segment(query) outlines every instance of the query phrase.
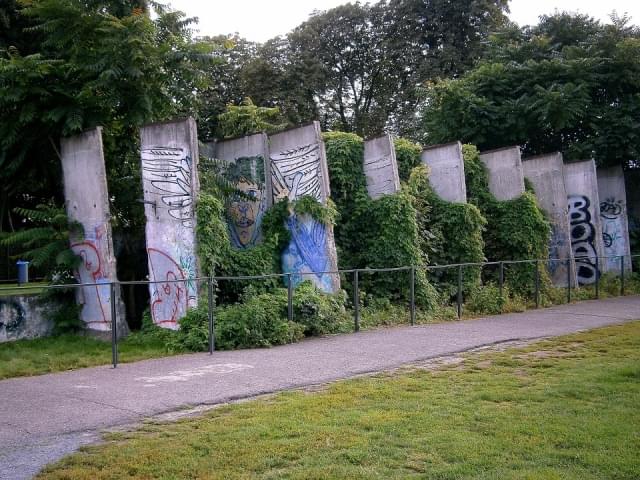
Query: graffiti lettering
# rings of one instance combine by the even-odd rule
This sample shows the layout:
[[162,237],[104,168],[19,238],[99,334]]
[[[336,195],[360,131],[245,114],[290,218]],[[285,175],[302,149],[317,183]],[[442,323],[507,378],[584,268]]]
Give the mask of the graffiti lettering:
[[147,248],[151,272],[150,278],[159,283],[151,284],[152,297],[151,302],[151,312],[154,323],[169,328],[177,329],[179,319],[186,314],[190,301],[195,301],[195,289],[182,267],[167,254],[154,248]]
[[77,302],[83,306],[79,317],[89,328],[106,331],[110,329],[111,316],[110,305],[110,281],[104,258],[106,254],[104,243],[106,236],[106,225],[99,225],[87,234],[85,238],[71,245],[71,249],[81,260],[74,273],[78,282],[82,284],[95,284],[83,287],[77,292]]
[[151,186],[149,194],[159,196],[162,202],[166,205],[168,214],[173,218],[180,220],[185,227],[193,227],[193,216],[192,165],[191,159],[183,148],[153,147],[141,150],[143,179],[146,185]]
[[623,217],[624,205],[622,200],[617,200],[613,197],[608,197],[606,200],[600,203],[600,211],[605,257],[606,255],[605,263],[607,271],[617,271],[619,268],[619,261],[618,257],[627,254],[627,241],[624,232]]
[[603,218],[614,219],[618,218],[622,213],[623,207],[621,199],[617,201],[611,197],[600,203],[600,214]]
[[595,229],[589,209],[591,202],[586,196],[578,196],[574,195],[568,197],[571,243],[572,249],[575,259],[577,280],[581,284],[590,284],[595,282],[599,275],[597,263],[597,253],[594,245],[595,233]]

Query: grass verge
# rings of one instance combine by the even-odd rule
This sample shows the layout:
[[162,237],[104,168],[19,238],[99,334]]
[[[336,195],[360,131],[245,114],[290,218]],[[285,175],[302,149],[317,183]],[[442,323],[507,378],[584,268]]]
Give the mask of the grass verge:
[[471,354],[461,363],[432,371],[421,368],[338,382],[319,392],[288,392],[265,399],[220,407],[201,417],[170,424],[148,423],[136,432],[109,434],[104,445],[88,447],[41,472],[38,479],[111,479],[115,478],[212,479],[373,479],[405,478],[436,479],[635,479],[640,469],[640,410],[636,409],[640,394],[640,322],[567,336],[497,353]]
[[[60,336],[0,343],[0,379],[24,376],[30,376],[87,367],[111,364],[111,343],[81,336],[68,334]],[[134,336],[119,343],[119,358],[121,362],[130,362],[169,355],[165,346],[157,340],[144,338]]]

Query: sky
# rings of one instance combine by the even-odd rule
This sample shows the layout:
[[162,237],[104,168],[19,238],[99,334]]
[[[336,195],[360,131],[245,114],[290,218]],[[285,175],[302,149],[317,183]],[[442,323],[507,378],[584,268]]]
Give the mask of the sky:
[[[314,10],[326,10],[348,2],[344,0],[166,0],[175,9],[183,11],[189,16],[199,17],[198,35],[214,35],[236,33],[249,40],[262,42],[279,35],[285,34],[307,19]],[[633,23],[640,24],[640,0],[510,0],[510,18],[521,25],[536,24],[539,15],[552,13],[557,9],[587,14],[608,23],[608,15],[615,9],[620,16],[625,12],[631,15]]]

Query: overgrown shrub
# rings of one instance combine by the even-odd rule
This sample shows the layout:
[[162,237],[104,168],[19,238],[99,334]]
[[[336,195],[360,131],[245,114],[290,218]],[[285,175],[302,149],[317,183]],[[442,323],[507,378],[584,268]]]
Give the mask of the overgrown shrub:
[[293,303],[294,321],[303,326],[305,335],[311,336],[332,333],[336,333],[344,323],[349,321],[349,317],[345,309],[346,293],[342,291],[332,294],[327,294],[320,291],[309,281],[305,281],[296,287],[293,298]]
[[503,287],[502,295],[498,286],[491,284],[475,287],[469,294],[465,303],[465,307],[471,312],[479,314],[493,315],[502,313],[506,304],[506,300],[509,295],[508,287]]
[[304,335],[304,327],[300,324],[287,321],[287,295],[285,289],[278,289],[271,293],[264,293],[250,296],[242,303],[222,307],[216,310],[216,342],[219,349],[228,349],[258,347],[266,347],[295,342],[301,339]]
[[421,164],[421,159],[422,147],[418,144],[412,142],[406,139],[400,138],[396,138],[394,142],[398,171],[401,182],[407,182],[413,169]]
[[[531,190],[531,186],[518,198],[507,201],[498,201],[489,189],[488,174],[484,165],[480,160],[477,148],[472,145],[463,145],[465,176],[468,201],[478,207],[488,222],[484,231],[485,255],[490,260],[527,260],[548,258],[548,249],[551,227]],[[535,288],[535,275],[536,266],[532,264],[509,265],[505,270],[505,277],[515,291],[521,294],[530,296]],[[543,290],[549,287],[550,283],[546,269],[541,268],[541,286]]]
[[[414,200],[421,237],[429,240],[422,243],[422,249],[428,251],[431,265],[443,265],[463,263],[479,263],[485,260],[483,251],[484,245],[482,234],[486,221],[476,206],[471,204],[447,202],[438,197],[429,184],[427,167],[419,164],[411,173],[407,187]],[[438,290],[452,297],[457,290],[457,268],[432,269],[429,274]],[[463,272],[463,289],[468,291],[480,285],[480,267],[464,267]]]
[[[347,269],[385,268],[416,265],[416,302],[426,308],[433,308],[435,304],[435,291],[427,281],[424,269],[427,259],[426,249],[420,248],[425,241],[418,228],[417,215],[411,196],[405,191],[372,200],[368,196],[363,168],[363,139],[356,135],[338,132],[324,134],[331,185],[331,195],[339,212],[340,219],[335,229],[340,268]],[[397,300],[409,298],[409,272],[362,274],[360,287],[372,295]]]
[[[318,290],[310,281],[302,282],[294,291],[293,302],[294,322],[288,321],[287,314],[288,307],[287,290],[283,288],[276,288],[266,293],[252,286],[247,287],[239,303],[218,306],[215,310],[215,324],[216,348],[223,350],[256,347],[266,347],[299,341],[305,335],[318,335],[340,331],[350,319],[344,307],[346,293],[326,294]],[[204,351],[208,348],[208,299],[204,296],[197,307],[189,310],[180,321],[180,329],[176,331],[161,328],[153,324],[148,310],[144,315],[142,329],[138,336],[150,337],[166,345],[168,350],[173,352]]]

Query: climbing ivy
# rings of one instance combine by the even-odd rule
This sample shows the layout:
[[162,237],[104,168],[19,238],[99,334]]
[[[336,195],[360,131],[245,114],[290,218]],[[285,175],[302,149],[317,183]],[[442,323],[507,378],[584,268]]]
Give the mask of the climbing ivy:
[[[487,220],[473,204],[448,202],[438,197],[429,184],[427,166],[419,165],[412,170],[406,187],[414,199],[414,204],[418,213],[418,223],[424,239],[426,234],[430,235],[429,242],[423,242],[422,249],[428,249],[431,265],[442,265],[464,263],[476,263],[484,261],[484,244],[482,233]],[[431,269],[431,276],[435,281],[437,288],[447,296],[453,295],[457,290],[457,269]],[[463,290],[468,293],[480,284],[480,267],[464,267],[463,272]]]
[[[307,214],[322,223],[334,225],[337,212],[331,201],[326,207],[311,197],[306,196],[294,202],[284,199],[278,202],[264,214],[262,221],[262,242],[249,249],[236,249],[231,245],[223,201],[211,193],[201,192],[199,198],[197,209],[197,227],[198,251],[202,270],[206,275],[219,276],[252,276],[281,273],[281,255],[291,239],[285,225],[291,211],[299,215]],[[243,282],[235,281],[221,281],[218,285],[218,298],[221,303],[237,302],[249,285],[256,293],[271,291],[282,284],[277,277],[267,279],[253,280]]]
[[[335,228],[335,234],[340,268],[349,269],[381,268],[414,265],[419,267],[416,273],[416,302],[429,309],[435,305],[435,291],[427,281],[424,268],[427,258],[421,247],[423,241],[416,221],[417,215],[411,196],[406,192],[383,196],[376,200],[370,199],[367,192],[363,164],[364,143],[362,138],[352,133],[333,132],[324,134],[331,185],[331,195],[340,216]],[[408,272],[362,274],[360,281],[361,290],[372,298],[407,299],[410,285]]]
[[399,177],[402,182],[407,182],[413,169],[421,164],[421,157],[422,147],[418,144],[412,142],[406,139],[400,138],[394,139],[394,141]]
[[[487,220],[487,224],[484,234],[486,256],[491,260],[523,260],[548,258],[548,245],[551,232],[551,227],[537,201],[531,185],[527,185],[526,191],[520,197],[507,201],[498,201],[488,188],[488,174],[484,165],[480,160],[477,148],[471,145],[463,145],[463,151],[466,183],[468,200],[478,207]],[[507,267],[506,278],[516,293],[530,294],[535,286],[535,264],[520,264]],[[550,285],[546,273],[542,277],[544,287]]]

